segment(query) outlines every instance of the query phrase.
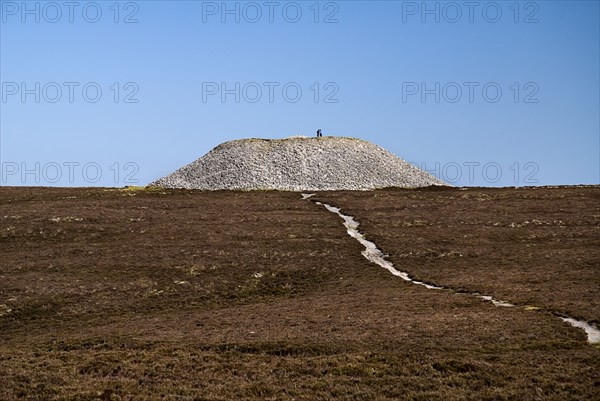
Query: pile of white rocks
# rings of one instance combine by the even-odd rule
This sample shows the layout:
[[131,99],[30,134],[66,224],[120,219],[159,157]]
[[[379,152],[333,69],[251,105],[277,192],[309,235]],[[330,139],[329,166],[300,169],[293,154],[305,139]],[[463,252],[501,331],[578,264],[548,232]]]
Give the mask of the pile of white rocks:
[[323,137],[319,138],[293,137],[285,139],[245,139],[231,141],[221,144],[199,159],[152,183],[149,185],[170,188],[200,189],[209,190],[276,190],[299,191],[348,190],[366,190],[389,187],[413,188],[447,184],[376,145],[363,140],[341,137]]

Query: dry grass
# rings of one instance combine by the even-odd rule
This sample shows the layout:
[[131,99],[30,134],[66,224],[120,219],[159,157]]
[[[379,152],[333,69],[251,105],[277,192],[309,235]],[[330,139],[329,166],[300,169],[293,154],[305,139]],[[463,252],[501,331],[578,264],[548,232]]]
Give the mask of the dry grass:
[[358,216],[361,228],[390,258],[397,266],[422,280],[471,292],[479,291],[524,306],[557,312],[600,324],[600,187],[576,187],[524,189],[446,189],[411,191],[391,190],[327,194],[321,198],[343,208],[346,213]]
[[[292,193],[258,192],[251,193],[138,190],[0,188],[0,305],[0,373],[0,399],[53,400],[421,400],[580,400],[596,398],[600,384],[600,349],[588,345],[580,331],[543,312],[498,308],[459,293],[434,292],[400,281],[361,257],[361,246],[346,234],[338,217]],[[403,196],[415,196],[424,207],[443,204],[443,192],[403,191],[375,191],[369,200],[366,193],[326,195],[331,202],[354,211],[370,239],[385,241],[371,209],[405,205]],[[453,197],[461,192],[447,192],[447,202],[481,227],[483,210],[470,216],[470,201]],[[421,232],[412,231],[413,245],[392,239],[381,247],[400,261],[398,254],[420,243]],[[428,232],[438,236],[433,252],[462,250],[441,230]],[[420,253],[410,259],[415,266],[436,266],[442,258]],[[576,250],[590,239],[583,239],[564,254],[566,264],[577,265]],[[535,203],[553,205],[555,201],[534,190],[524,193]],[[568,224],[564,230],[581,239],[581,225]],[[577,204],[563,210],[560,220],[580,212]],[[476,284],[466,264],[464,286]],[[496,252],[480,240],[480,255]],[[586,305],[584,290],[583,300],[572,298],[572,305]],[[557,303],[570,294],[552,294]],[[444,212],[427,218],[444,221]],[[548,286],[532,286],[538,292],[548,291]],[[472,231],[474,237],[484,235],[483,229]],[[568,197],[572,188],[556,192]],[[389,223],[400,226],[392,213]],[[490,208],[489,220],[498,214]]]

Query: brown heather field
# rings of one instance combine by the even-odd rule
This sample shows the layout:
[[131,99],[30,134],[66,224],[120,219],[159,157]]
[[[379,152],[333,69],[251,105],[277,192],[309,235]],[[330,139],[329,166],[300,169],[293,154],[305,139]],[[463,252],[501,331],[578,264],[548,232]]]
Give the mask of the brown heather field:
[[[561,314],[600,323],[600,187],[404,190],[318,193],[314,198],[337,206],[361,222],[360,230],[390,256],[396,267],[421,280],[454,289],[434,291],[405,282],[363,258],[361,245],[346,234],[340,218],[294,192],[210,192],[150,189],[64,189],[0,187],[0,400],[491,400],[600,400],[600,347],[588,344],[584,333],[555,317]],[[531,308],[498,308],[464,292],[478,292]]]

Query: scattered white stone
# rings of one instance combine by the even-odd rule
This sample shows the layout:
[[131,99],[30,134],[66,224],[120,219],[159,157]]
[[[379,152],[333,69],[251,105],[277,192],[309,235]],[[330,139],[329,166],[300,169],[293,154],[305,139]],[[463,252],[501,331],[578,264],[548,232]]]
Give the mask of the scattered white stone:
[[83,218],[77,218],[72,216],[69,216],[65,217],[53,217],[48,220],[55,223],[64,222],[69,222],[76,221],[78,222],[83,221]]
[[7,314],[11,312],[13,310],[10,307],[5,304],[0,304],[0,316],[6,315]]

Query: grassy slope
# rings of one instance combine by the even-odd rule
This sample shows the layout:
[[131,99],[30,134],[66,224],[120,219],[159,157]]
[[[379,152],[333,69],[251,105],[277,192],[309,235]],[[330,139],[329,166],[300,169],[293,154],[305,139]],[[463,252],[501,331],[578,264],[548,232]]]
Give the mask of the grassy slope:
[[0,311],[0,399],[79,400],[171,399],[176,400],[393,400],[535,400],[593,399],[600,385],[600,350],[588,345],[580,331],[542,313],[497,308],[464,295],[430,291],[398,280],[360,256],[361,246],[345,234],[338,217],[294,194],[265,192],[252,193],[81,189],[0,189]]
[[325,200],[342,207],[346,213],[357,216],[363,231],[386,252],[397,266],[422,280],[472,292],[477,291],[524,306],[533,306],[600,324],[600,187],[565,187],[561,188],[516,189],[444,189],[412,191],[390,190],[328,194],[323,196]]

